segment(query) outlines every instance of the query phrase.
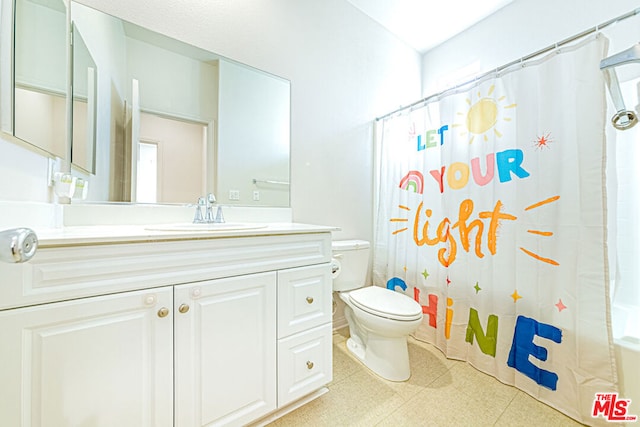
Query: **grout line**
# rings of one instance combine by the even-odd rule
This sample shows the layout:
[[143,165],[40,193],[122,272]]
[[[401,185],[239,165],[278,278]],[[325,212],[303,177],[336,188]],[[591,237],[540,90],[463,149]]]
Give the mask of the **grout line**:
[[519,391],[521,390],[517,390],[517,391],[509,402],[502,411],[496,420],[493,424],[493,426],[497,425],[497,424],[510,406],[519,394],[523,392]]

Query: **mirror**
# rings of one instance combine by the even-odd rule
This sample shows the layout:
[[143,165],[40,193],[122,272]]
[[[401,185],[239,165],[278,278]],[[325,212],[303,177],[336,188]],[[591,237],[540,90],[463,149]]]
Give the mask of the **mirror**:
[[[78,3],[71,2],[68,11],[65,0],[17,0],[2,3],[1,54],[14,53],[2,62],[2,129],[42,150],[45,155],[60,158],[63,169],[88,182],[87,202],[165,203],[193,203],[202,195],[213,192],[221,204],[289,207],[290,85],[288,81],[124,21]],[[73,51],[67,48],[69,38],[73,39]]]
[[73,22],[72,27],[73,42],[72,47],[72,83],[72,97],[73,101],[72,110],[72,123],[71,158],[72,164],[89,173],[95,173],[96,119],[96,85],[97,67],[87,47],[77,26]]
[[87,200],[105,202],[168,203],[195,203],[200,196],[213,191],[219,203],[249,206],[289,206],[289,154],[290,86],[288,81],[124,21],[73,1],[70,7],[74,33],[72,173],[90,182]]
[[63,0],[16,0],[14,14],[13,103],[13,119],[11,129],[14,136],[31,144],[53,155],[63,159],[67,159],[67,73],[68,69],[67,58],[67,10]]

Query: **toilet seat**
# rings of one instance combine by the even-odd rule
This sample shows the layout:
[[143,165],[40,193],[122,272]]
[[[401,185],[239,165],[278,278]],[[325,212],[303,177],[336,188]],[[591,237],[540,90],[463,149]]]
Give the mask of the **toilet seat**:
[[357,289],[348,293],[350,301],[357,307],[371,314],[381,317],[403,321],[412,321],[422,318],[422,307],[415,301],[406,295],[384,288],[376,286],[368,286],[363,288]]

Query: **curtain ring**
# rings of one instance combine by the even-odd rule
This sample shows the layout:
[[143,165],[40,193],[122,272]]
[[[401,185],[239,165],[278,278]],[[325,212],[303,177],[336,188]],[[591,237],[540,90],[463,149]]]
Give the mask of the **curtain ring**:
[[635,113],[631,111],[626,110],[622,110],[617,112],[611,119],[612,124],[616,129],[620,130],[624,130],[629,129],[636,125],[638,121],[638,119]]

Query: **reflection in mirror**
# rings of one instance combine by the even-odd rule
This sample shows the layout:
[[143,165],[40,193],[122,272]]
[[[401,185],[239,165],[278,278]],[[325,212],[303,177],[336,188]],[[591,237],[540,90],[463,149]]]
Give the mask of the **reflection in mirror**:
[[[95,174],[86,176],[90,181],[88,200],[148,203],[195,203],[198,197],[210,192],[216,194],[219,203],[249,206],[289,206],[289,137],[290,91],[289,82],[113,17],[78,3],[71,3],[71,18],[81,33],[96,70],[95,161]],[[74,122],[82,119],[77,117],[74,109]],[[73,150],[75,160],[76,147],[74,139]]]
[[67,23],[66,8],[62,0],[16,0],[15,8],[14,89],[14,117],[13,130],[14,136],[32,144],[60,158],[66,158],[66,134],[67,62],[66,45]]
[[207,193],[206,178],[207,139],[207,126],[200,123],[176,119],[148,113],[140,113],[139,155],[138,157],[136,198],[138,202],[155,203],[180,203],[186,200],[195,201],[200,197]]
[[96,65],[85,43],[77,26],[73,23],[73,71],[72,78],[73,84],[72,89],[73,103],[72,144],[71,160],[73,165],[80,168],[89,173],[95,173],[95,132],[96,108],[95,104],[96,94]]

